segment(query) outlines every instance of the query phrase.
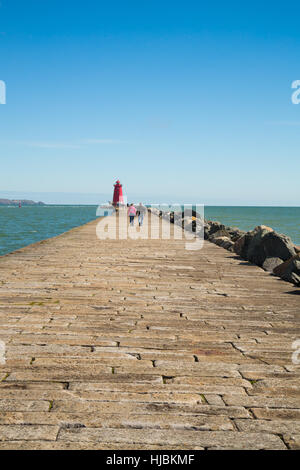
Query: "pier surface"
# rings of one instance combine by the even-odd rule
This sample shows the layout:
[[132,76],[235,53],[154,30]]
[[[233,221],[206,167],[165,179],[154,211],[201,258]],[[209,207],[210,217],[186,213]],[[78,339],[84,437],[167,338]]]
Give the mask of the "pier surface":
[[300,447],[300,366],[292,363],[293,341],[300,338],[300,298],[298,289],[241,260],[233,254],[209,242],[199,251],[186,251],[184,240],[97,240],[95,221],[57,237],[28,247],[0,258],[0,340],[5,343],[6,359],[0,368],[0,449],[294,449]]

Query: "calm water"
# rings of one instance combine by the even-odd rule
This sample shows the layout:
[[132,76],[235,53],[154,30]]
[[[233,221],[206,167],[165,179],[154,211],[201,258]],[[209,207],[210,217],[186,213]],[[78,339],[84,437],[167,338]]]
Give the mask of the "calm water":
[[70,229],[88,222],[96,218],[96,206],[48,205],[50,206],[25,206],[20,208],[16,207],[0,206],[0,255],[2,255],[35,242],[58,235]]
[[258,225],[266,225],[272,228],[278,232],[289,236],[296,245],[300,244],[300,207],[237,207],[227,206],[229,207],[205,206],[205,218],[208,220],[217,220],[226,225],[235,226],[243,230],[251,230]]
[[[96,218],[96,206],[48,205],[50,206],[29,206],[20,208],[0,206],[0,255],[7,253],[32,243],[55,236],[72,228],[88,222]],[[273,207],[219,207],[205,206],[205,218],[211,220],[217,220],[227,225],[236,226],[244,230],[248,230],[253,229],[256,225],[263,224],[270,226],[280,233],[288,234],[296,244],[300,244],[300,207],[279,208]]]

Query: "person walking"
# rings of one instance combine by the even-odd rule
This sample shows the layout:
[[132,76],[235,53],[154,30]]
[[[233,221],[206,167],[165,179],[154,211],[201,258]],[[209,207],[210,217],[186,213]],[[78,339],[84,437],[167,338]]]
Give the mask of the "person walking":
[[134,218],[136,215],[136,209],[133,204],[134,203],[130,204],[129,208],[128,209],[128,214],[130,222],[130,226],[134,226]]
[[137,207],[137,211],[139,226],[142,226],[143,224],[144,217],[146,213],[147,210],[145,206],[140,202],[138,206]]

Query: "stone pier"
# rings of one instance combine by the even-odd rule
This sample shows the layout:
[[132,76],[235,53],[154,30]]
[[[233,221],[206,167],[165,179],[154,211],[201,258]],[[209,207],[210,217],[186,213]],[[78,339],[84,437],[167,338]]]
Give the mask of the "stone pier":
[[0,340],[5,344],[5,358],[0,365],[0,449],[300,449],[300,366],[292,362],[294,340],[300,339],[300,302],[299,289],[238,258],[233,254],[209,242],[199,251],[186,251],[184,240],[149,239],[99,240],[96,236],[97,220],[55,238],[35,244],[0,258]]

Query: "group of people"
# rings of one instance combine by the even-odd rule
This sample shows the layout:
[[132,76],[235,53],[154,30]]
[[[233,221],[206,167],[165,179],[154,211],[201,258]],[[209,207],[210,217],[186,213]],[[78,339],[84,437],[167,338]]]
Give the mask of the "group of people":
[[136,216],[138,216],[138,220],[139,226],[142,226],[143,224],[144,216],[147,210],[145,206],[144,207],[140,201],[139,206],[138,204],[136,208],[133,203],[130,204],[128,208],[128,214],[131,227],[132,226],[134,226],[134,220]]

